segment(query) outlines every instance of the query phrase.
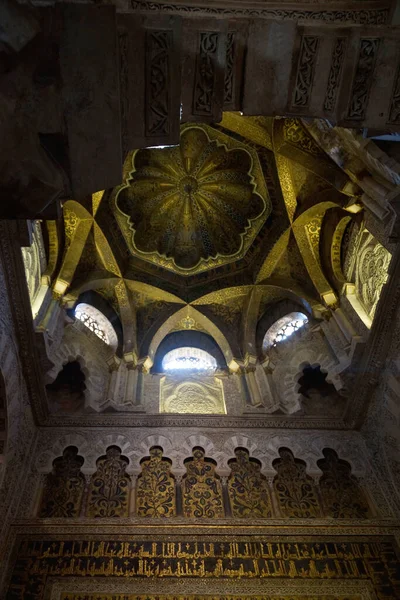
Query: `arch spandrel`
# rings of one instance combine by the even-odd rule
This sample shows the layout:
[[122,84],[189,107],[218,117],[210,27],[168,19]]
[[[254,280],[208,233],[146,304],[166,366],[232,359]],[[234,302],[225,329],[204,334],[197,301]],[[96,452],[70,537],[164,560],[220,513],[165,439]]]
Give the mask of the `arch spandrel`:
[[[182,299],[173,294],[151,285],[125,278],[124,282],[130,298],[130,306],[135,315],[137,353],[139,358],[150,356],[149,349],[153,337],[161,326],[173,315],[178,311],[184,303]],[[129,307],[127,315],[129,319]]]
[[[216,325],[216,326],[226,338],[231,347],[233,355],[238,358],[242,356],[242,352],[240,342],[240,332],[243,312],[243,308],[247,295],[245,290],[242,291],[245,293],[232,296],[230,295],[231,289],[222,289],[219,295],[209,295],[210,300],[215,300],[206,304],[202,304],[198,302],[194,304],[197,310]],[[245,287],[252,289],[249,285]],[[226,291],[226,297],[223,295]]]

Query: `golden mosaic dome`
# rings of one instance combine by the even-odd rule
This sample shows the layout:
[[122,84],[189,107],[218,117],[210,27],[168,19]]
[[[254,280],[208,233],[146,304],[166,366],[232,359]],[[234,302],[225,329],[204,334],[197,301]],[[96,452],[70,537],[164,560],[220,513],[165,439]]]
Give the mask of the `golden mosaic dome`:
[[140,150],[133,154],[132,167],[127,183],[117,195],[117,206],[130,227],[130,240],[134,253],[165,267],[180,271],[193,272],[206,269],[243,256],[270,212],[270,205],[257,156],[252,154],[237,141],[203,126],[190,126],[182,128],[179,147]]

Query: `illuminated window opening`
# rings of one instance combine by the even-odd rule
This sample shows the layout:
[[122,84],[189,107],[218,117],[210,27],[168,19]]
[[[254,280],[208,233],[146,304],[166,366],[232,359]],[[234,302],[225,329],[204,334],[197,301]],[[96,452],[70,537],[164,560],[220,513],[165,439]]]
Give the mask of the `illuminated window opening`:
[[90,304],[80,303],[75,307],[75,317],[106,344],[114,348],[116,348],[118,344],[117,336],[113,327],[106,317],[97,309]]
[[215,358],[205,351],[198,348],[188,347],[183,347],[172,350],[165,355],[162,362],[163,370],[167,372],[172,371],[184,370],[201,371],[214,371],[218,366]]
[[272,347],[276,347],[279,343],[289,338],[293,333],[301,328],[308,322],[308,318],[302,312],[292,312],[278,320],[269,329],[265,335],[263,345],[264,350],[268,350]]

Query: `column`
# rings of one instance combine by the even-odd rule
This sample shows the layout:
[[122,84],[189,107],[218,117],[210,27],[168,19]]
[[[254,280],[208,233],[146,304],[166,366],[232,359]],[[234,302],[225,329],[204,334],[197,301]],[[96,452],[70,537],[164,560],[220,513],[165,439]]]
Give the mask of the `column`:
[[136,405],[137,395],[137,380],[138,372],[137,368],[132,364],[128,364],[126,370],[126,376],[125,399],[126,404]]
[[144,396],[144,375],[146,371],[143,366],[144,365],[141,365],[137,367],[137,383],[136,387],[135,406],[140,406],[143,404]]
[[252,405],[251,398],[246,378],[246,374],[244,368],[240,368],[235,374],[237,375],[239,383],[239,389],[243,399],[244,399],[244,404],[246,408],[246,406],[250,406]]
[[250,404],[253,406],[262,406],[263,402],[262,401],[261,395],[258,384],[255,374],[255,367],[247,367],[246,371],[245,376],[247,382],[250,395]]

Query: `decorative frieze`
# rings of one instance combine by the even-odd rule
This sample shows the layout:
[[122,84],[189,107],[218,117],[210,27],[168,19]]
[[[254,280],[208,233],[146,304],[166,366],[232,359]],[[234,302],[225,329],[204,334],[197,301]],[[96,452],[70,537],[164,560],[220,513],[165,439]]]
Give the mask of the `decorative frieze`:
[[[330,448],[324,448],[322,453],[325,458],[317,461],[318,472],[307,466],[305,461],[295,458],[290,448],[280,447],[278,451],[279,457],[272,462],[274,476],[262,474],[262,461],[251,456],[246,446],[236,446],[233,458],[228,459],[229,476],[219,474],[225,472],[224,463],[205,456],[205,450],[199,446],[193,446],[191,457],[182,460],[187,473],[176,476],[171,472],[172,459],[163,455],[163,448],[157,445],[150,448],[150,455],[140,459],[141,471],[137,477],[128,475],[125,471],[128,466],[133,472],[128,456],[121,456],[121,449],[113,444],[96,462],[96,472],[92,475],[80,473],[85,458],[77,454],[78,450],[75,446],[68,446],[60,457],[53,461],[53,470],[46,478],[39,517],[78,517],[83,504],[86,508],[81,513],[90,518],[127,517],[174,517],[220,519],[226,516],[235,519],[270,519],[277,515],[283,518],[315,518],[322,515],[340,519],[369,518],[371,514],[363,489],[351,471],[350,463],[339,458],[338,453]],[[130,493],[132,486],[136,488],[135,508],[130,501]],[[207,442],[206,438],[192,436],[192,442]],[[173,456],[175,452],[169,448],[168,453]],[[84,492],[86,476],[88,489]]]
[[[189,535],[181,535],[178,540],[165,539],[158,536],[130,539],[125,536],[123,541],[105,536],[100,540],[94,541],[87,537],[75,541],[68,537],[62,541],[42,537],[38,540],[24,540],[20,543],[7,598],[14,600],[22,597],[26,600],[42,600],[51,575],[53,581],[63,577],[63,586],[72,577],[91,579],[98,576],[106,586],[108,577],[122,581],[134,578],[138,583],[146,579],[158,579],[158,590],[161,576],[167,587],[169,580],[174,579],[173,597],[177,597],[180,579],[184,579],[185,583],[195,580],[207,580],[207,592],[211,589],[214,581],[223,580],[224,586],[228,586],[230,581],[235,580],[236,592],[239,580],[262,580],[263,590],[260,594],[265,597],[265,587],[271,579],[279,578],[279,591],[285,590],[286,583],[307,577],[308,585],[314,580],[318,581],[318,596],[326,580],[343,580],[344,574],[346,581],[366,580],[369,584],[368,589],[382,598],[396,598],[400,592],[400,575],[396,552],[396,544],[393,537],[382,537],[377,541],[355,536],[330,540],[317,535],[312,540],[296,535],[288,536],[282,540],[266,535],[256,541],[248,535],[239,540],[225,535],[193,538]],[[241,587],[242,597],[246,596],[245,588]],[[313,593],[308,589],[307,598]]]
[[310,6],[310,10],[285,7],[286,8],[272,8],[256,6],[250,7],[233,3],[229,6],[218,6],[210,5],[194,6],[194,4],[153,2],[149,0],[131,0],[130,5],[133,11],[144,11],[187,15],[206,16],[214,15],[219,16],[246,17],[255,18],[259,17],[271,19],[317,22],[368,25],[382,25],[388,22],[390,12],[388,8],[374,8],[358,10],[354,8],[337,10],[328,9],[322,10],[316,10]]

